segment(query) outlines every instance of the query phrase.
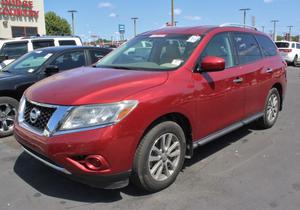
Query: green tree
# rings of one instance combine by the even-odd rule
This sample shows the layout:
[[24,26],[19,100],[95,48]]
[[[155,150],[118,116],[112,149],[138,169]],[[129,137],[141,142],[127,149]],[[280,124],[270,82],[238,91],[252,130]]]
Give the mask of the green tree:
[[71,35],[71,27],[69,23],[68,23],[66,19],[62,18],[59,16],[54,12],[48,12],[45,14],[46,30],[47,35]]

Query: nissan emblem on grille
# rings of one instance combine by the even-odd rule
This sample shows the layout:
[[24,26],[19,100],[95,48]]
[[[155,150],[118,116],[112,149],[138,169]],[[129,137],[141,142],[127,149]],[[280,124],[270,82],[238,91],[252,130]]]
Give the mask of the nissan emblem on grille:
[[34,124],[36,123],[38,119],[41,114],[40,110],[36,109],[38,108],[33,108],[30,113],[30,122]]

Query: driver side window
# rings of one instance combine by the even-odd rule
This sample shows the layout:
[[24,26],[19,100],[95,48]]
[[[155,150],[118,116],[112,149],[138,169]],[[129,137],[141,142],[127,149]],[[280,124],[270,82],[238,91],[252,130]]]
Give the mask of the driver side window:
[[219,57],[224,59],[225,61],[225,67],[228,68],[232,67],[235,65],[234,62],[234,58],[229,36],[228,33],[221,33],[223,34],[219,34],[213,37],[207,45],[205,49],[202,53],[200,57],[200,61],[202,61],[205,57],[210,56]]

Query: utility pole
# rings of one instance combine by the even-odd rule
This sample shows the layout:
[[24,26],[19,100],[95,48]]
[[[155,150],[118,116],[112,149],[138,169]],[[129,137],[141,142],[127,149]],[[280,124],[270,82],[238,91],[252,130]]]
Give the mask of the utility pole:
[[289,30],[289,41],[291,41],[292,37],[292,28],[295,26],[287,26]]
[[75,17],[74,16],[76,15],[73,15],[79,11],[76,10],[70,10],[67,12],[71,13],[72,19],[72,34],[74,37],[75,33]]
[[171,0],[171,26],[174,26],[175,24],[174,11],[174,0]]
[[277,40],[276,29],[276,24],[280,21],[278,20],[272,20],[271,22],[274,24],[273,29],[273,41],[276,41]]
[[245,28],[246,26],[246,20],[247,12],[251,10],[250,8],[243,8],[239,10],[242,11],[244,15],[243,21],[244,25]]
[[132,17],[134,18],[130,18],[133,20],[134,26],[134,36],[137,36],[137,20],[140,18],[136,17]]

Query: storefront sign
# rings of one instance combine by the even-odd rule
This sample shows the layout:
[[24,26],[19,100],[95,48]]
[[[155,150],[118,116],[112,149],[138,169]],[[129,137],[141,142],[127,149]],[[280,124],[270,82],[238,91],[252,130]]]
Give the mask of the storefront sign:
[[10,16],[25,17],[39,17],[39,11],[37,10],[33,10],[33,1],[23,0],[1,0],[0,15]]

